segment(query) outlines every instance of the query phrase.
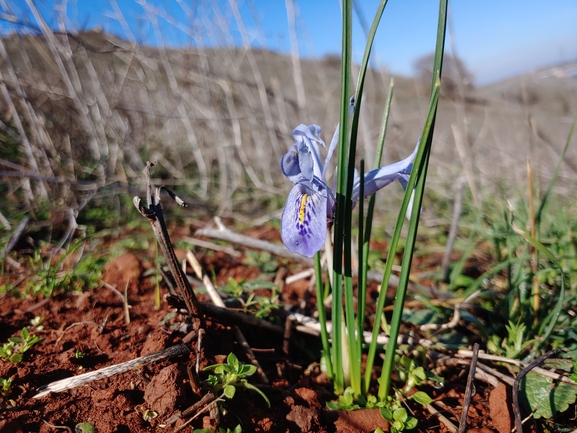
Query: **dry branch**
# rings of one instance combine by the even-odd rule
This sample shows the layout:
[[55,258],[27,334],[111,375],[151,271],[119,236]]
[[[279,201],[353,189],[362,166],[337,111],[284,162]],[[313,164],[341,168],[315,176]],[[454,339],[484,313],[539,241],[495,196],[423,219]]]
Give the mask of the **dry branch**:
[[39,393],[32,398],[40,398],[45,396],[52,392],[60,392],[83,385],[93,381],[111,377],[151,363],[181,355],[187,354],[191,351],[185,344],[180,344],[160,351],[125,362],[107,367],[102,369],[57,381],[51,383],[38,388]]

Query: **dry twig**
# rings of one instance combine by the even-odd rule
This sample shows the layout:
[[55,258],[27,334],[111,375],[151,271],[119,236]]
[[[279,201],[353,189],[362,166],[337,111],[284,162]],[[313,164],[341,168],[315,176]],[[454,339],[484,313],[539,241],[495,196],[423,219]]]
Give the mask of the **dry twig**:
[[176,356],[187,354],[191,351],[185,344],[181,344],[147,355],[122,363],[103,368],[95,371],[56,381],[38,388],[39,393],[32,398],[40,398],[47,395],[52,392],[60,392],[83,385],[93,381],[111,377],[151,363],[159,361]]
[[473,382],[475,375],[479,349],[478,343],[474,343],[473,356],[470,364],[469,375],[468,373],[467,383],[463,406],[459,425],[459,429],[458,433],[464,433],[466,428],[467,422],[466,423],[468,411],[473,392]]

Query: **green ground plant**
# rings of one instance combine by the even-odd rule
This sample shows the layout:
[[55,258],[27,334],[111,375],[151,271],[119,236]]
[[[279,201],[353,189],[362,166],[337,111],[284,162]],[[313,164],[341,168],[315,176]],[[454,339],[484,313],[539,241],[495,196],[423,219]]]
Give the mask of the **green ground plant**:
[[10,391],[12,383],[12,378],[4,378],[0,377],[0,392],[4,398],[5,397],[10,393]]
[[61,254],[55,260],[52,256],[43,254],[43,248],[36,248],[28,259],[26,270],[28,274],[27,278],[23,279],[23,283],[15,286],[10,283],[6,283],[0,287],[0,294],[10,292],[17,296],[33,296],[42,295],[50,298],[55,292],[81,291],[97,287],[101,276],[104,259],[91,254],[82,254],[73,267],[68,264],[75,252],[79,252],[84,248],[86,240],[80,239],[74,241],[65,253]]
[[43,339],[30,333],[27,328],[23,328],[21,332],[21,337],[10,337],[7,343],[4,343],[0,348],[0,357],[14,363],[18,363],[22,361],[23,354],[36,344],[42,343]]
[[256,372],[257,368],[256,366],[240,362],[234,353],[230,353],[227,357],[226,362],[222,364],[217,364],[205,367],[202,371],[213,371],[209,375],[206,381],[207,385],[211,388],[216,396],[222,396],[228,399],[232,399],[235,395],[238,388],[243,388],[255,391],[264,399],[268,407],[270,407],[270,402],[267,396],[258,388],[248,382],[247,378]]
[[[229,278],[226,285],[220,288],[225,293],[232,296],[234,300],[239,302],[243,310],[252,314],[261,319],[273,318],[273,312],[280,307],[279,298],[280,295],[278,286],[270,281],[256,279],[249,281],[237,281],[233,278]],[[264,289],[272,291],[270,295],[257,295],[255,291]]]
[[249,250],[246,252],[246,256],[243,263],[248,266],[255,266],[264,273],[268,273],[275,272],[278,268],[278,263],[272,256],[269,252],[265,251],[255,251]]

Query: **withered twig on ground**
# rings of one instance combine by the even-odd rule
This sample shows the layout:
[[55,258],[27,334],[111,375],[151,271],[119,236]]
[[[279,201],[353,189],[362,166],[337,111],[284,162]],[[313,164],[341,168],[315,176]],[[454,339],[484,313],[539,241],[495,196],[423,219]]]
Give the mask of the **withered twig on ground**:
[[[531,370],[536,373],[549,378],[573,385],[577,385],[577,382],[573,381],[568,377],[539,367],[535,367]],[[502,362],[510,364],[516,365],[523,368],[528,365],[522,361],[517,360],[484,353],[480,352],[478,356],[480,360],[481,359],[489,360],[498,362]],[[468,350],[458,350],[456,356],[469,358],[472,356],[472,352]]]
[[523,423],[520,410],[519,403],[519,389],[522,378],[537,366],[543,362],[550,357],[559,352],[555,349],[548,352],[542,356],[532,362],[519,373],[515,380],[512,392],[513,408],[514,413],[515,417],[515,427],[517,433],[523,433]]
[[213,402],[216,398],[213,393],[208,393],[202,397],[199,401],[194,404],[181,412],[179,411],[169,417],[162,425],[163,427],[168,426],[176,422],[178,419],[187,417],[198,411],[200,408]]
[[52,392],[60,392],[86,384],[90,382],[114,376],[123,373],[141,366],[176,356],[187,354],[191,351],[185,344],[179,344],[157,352],[147,355],[122,363],[103,368],[95,371],[56,381],[38,388],[39,393],[32,398],[40,398]]
[[460,311],[462,307],[470,303],[473,299],[477,297],[481,294],[481,290],[477,290],[462,302],[454,305],[454,314],[452,318],[449,322],[441,324],[425,324],[420,327],[421,331],[442,330],[455,328],[458,324],[461,318]]
[[110,290],[120,298],[122,302],[124,314],[125,324],[130,324],[130,310],[131,306],[129,305],[127,293],[128,281],[126,283],[124,296],[116,287],[101,280],[101,282],[105,288],[107,288]]
[[43,419],[43,422],[49,427],[55,429],[60,429],[68,431],[70,433],[72,433],[72,429],[70,427],[66,426],[57,426],[50,423]]
[[56,344],[58,344],[68,330],[76,326],[83,325],[83,324],[90,325],[94,325],[98,327],[99,334],[101,334],[104,328],[104,323],[100,324],[97,323],[92,321],[80,321],[82,322],[77,322],[73,323],[64,329],[61,334],[56,341]]
[[1,211],[0,213],[0,223],[4,228],[7,231],[11,230],[11,226],[9,222],[4,216]]
[[216,251],[223,252],[233,257],[237,257],[237,258],[243,255],[229,246],[223,246],[215,244],[214,243],[191,237],[183,236],[181,239],[181,241],[187,242],[199,247]]
[[467,421],[467,416],[469,407],[473,392],[473,383],[475,375],[479,349],[479,344],[475,342],[473,352],[473,356],[471,360],[469,372],[467,380],[467,384],[465,393],[463,406],[460,420],[458,433],[464,433],[466,429]]
[[429,412],[430,413],[438,418],[440,422],[444,424],[449,430],[452,433],[457,433],[457,427],[447,418],[438,411],[435,407],[430,404],[427,404],[426,407]]
[[[198,321],[196,329],[206,327],[205,320],[195,295],[186,277],[180,268],[173,248],[169,238],[162,211],[162,207],[160,199],[160,188],[156,188],[153,196],[152,189],[152,184],[150,178],[150,169],[154,164],[148,161],[144,171],[147,187],[147,201],[148,207],[143,206],[139,197],[134,197],[133,202],[136,207],[142,215],[148,219],[151,224],[154,233],[171,272],[180,290],[188,310],[193,320]],[[167,189],[165,189],[169,194],[180,206],[186,206],[186,204]]]
[[209,411],[212,420],[216,420],[217,426],[219,422],[220,412],[218,408],[217,403],[224,400],[223,394],[217,398],[210,391],[208,396],[212,398],[204,407],[196,412],[195,415],[190,418],[184,423],[175,429],[174,429],[172,433],[177,433],[187,427],[197,418],[203,413]]
[[495,387],[499,384],[498,383],[494,383],[499,379],[510,386],[513,386],[514,382],[513,378],[499,371],[487,366],[480,362],[477,362],[477,373],[483,372],[485,374],[490,375],[488,382]]
[[[271,332],[282,335],[284,331],[284,328],[264,320],[259,319],[254,316],[230,309],[219,307],[210,303],[204,302],[200,302],[203,312],[219,323],[230,326],[242,324],[242,325],[256,327]],[[167,296],[167,302],[174,308],[178,308],[183,305],[182,300],[180,296]]]
[[[475,374],[475,379],[480,380],[496,388],[500,383],[499,379],[512,386],[514,379],[499,372],[478,362],[477,362]],[[436,368],[455,367],[462,365],[470,366],[470,362],[461,359],[449,357],[448,356],[437,360],[435,364]]]

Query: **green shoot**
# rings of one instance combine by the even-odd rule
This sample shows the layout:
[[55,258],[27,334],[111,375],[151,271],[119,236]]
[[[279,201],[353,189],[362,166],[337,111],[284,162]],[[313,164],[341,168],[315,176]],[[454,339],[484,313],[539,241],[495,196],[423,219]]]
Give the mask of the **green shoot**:
[[4,378],[0,377],[0,392],[4,397],[8,395],[9,394],[12,383],[12,378]]
[[212,365],[204,368],[203,371],[214,371],[208,376],[207,383],[216,395],[223,395],[225,398],[232,399],[236,393],[237,388],[244,388],[252,390],[256,392],[263,397],[268,407],[270,407],[270,402],[267,396],[258,388],[248,382],[246,378],[256,372],[257,367],[253,365],[241,363],[233,353],[230,353],[227,358],[226,363]]
[[75,432],[78,433],[95,433],[96,431],[94,427],[90,423],[86,422],[81,422],[83,423],[78,423],[75,427]]
[[37,336],[31,335],[27,329],[23,328],[21,332],[21,337],[10,337],[8,342],[4,344],[0,347],[0,357],[10,361],[10,362],[17,363],[22,361],[22,355],[34,345],[43,341],[43,339]]

